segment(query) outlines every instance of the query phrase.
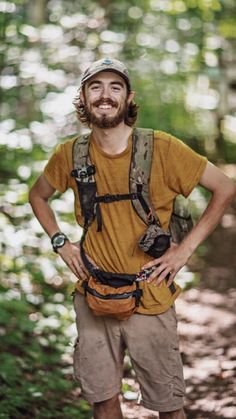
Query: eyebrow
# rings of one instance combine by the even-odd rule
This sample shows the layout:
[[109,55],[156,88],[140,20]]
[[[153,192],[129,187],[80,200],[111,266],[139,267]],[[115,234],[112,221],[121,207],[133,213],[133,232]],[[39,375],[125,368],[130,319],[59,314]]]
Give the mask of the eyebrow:
[[[101,85],[103,83],[99,80],[94,80],[88,83],[88,87],[92,86],[93,84],[97,84]],[[119,86],[123,87],[125,86],[125,82],[124,85],[122,82],[118,81],[113,81],[109,84],[112,85],[119,85]]]

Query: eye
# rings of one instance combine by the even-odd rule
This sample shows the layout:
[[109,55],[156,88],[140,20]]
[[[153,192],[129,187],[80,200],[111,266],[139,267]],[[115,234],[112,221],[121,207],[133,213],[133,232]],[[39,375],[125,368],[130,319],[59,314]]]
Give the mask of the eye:
[[98,85],[93,85],[91,88],[91,90],[95,91],[99,89],[101,87]]
[[114,86],[112,87],[113,91],[116,91],[117,92],[121,90],[120,86]]

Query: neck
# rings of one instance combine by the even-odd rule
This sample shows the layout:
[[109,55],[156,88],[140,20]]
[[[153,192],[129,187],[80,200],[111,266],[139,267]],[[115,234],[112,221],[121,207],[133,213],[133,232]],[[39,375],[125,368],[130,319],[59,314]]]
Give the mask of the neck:
[[108,129],[101,129],[93,126],[92,133],[93,137],[95,141],[103,151],[109,154],[113,155],[121,153],[127,148],[128,143],[128,139],[132,131],[132,127],[130,127],[123,122],[116,127]]

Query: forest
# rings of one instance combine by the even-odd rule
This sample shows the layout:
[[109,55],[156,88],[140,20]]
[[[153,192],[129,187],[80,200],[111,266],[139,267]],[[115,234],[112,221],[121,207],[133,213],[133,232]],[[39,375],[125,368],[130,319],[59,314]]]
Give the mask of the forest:
[[[139,105],[138,126],[166,131],[179,138],[199,153],[205,155],[236,182],[236,4],[234,0],[98,0],[16,0],[0,1],[0,249],[0,419],[54,418],[59,419],[92,418],[91,407],[81,398],[79,384],[74,381],[72,359],[74,342],[76,337],[75,318],[71,297],[76,279],[57,255],[52,252],[50,241],[33,214],[28,201],[29,190],[58,144],[85,132],[87,128],[78,122],[72,102],[78,88],[81,74],[94,60],[104,57],[116,58],[125,62],[130,71],[136,101]],[[179,334],[187,388],[186,413],[189,419],[227,419],[236,417],[236,341],[235,337],[236,257],[236,202],[234,202],[223,217],[219,225],[209,238],[196,250],[189,263],[178,275],[177,281],[184,290],[176,305],[179,318]],[[158,417],[157,413],[146,410],[137,404],[139,390],[128,354],[124,366],[124,376],[121,395],[122,408],[126,419]],[[74,220],[73,196],[70,190],[63,194],[55,193],[51,204],[57,215],[61,228],[73,241],[80,240],[81,230]],[[196,188],[190,196],[192,214],[196,220],[209,202],[209,194],[201,188]]]

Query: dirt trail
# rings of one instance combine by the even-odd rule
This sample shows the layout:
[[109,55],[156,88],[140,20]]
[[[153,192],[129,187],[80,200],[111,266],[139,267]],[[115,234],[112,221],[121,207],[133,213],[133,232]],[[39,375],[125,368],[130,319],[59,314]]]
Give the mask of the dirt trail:
[[[212,235],[207,244],[207,252],[201,260],[199,265],[197,260],[193,261],[191,268],[201,273],[201,281],[199,287],[185,292],[177,301],[176,305],[179,321],[178,329],[179,331],[181,352],[184,364],[184,373],[186,381],[187,394],[186,399],[186,413],[188,419],[236,419],[236,289],[236,259],[235,255],[236,233],[236,217],[230,213],[223,218],[222,223]],[[145,419],[158,418],[158,414],[144,409],[132,401],[128,402],[123,400],[122,408],[126,419]],[[138,387],[133,378],[128,382],[133,386],[134,390]]]
[[[176,305],[179,321],[180,346],[184,364],[184,373],[186,381],[187,394],[186,401],[186,413],[188,419],[221,419],[236,418],[236,336],[235,332],[236,310],[235,302],[236,294],[236,289],[229,290],[223,294],[209,289],[193,289],[183,294]],[[132,401],[123,401],[123,410],[126,419],[145,419],[158,418],[158,414],[147,410],[137,405]],[[128,382],[135,391],[138,387],[132,377]]]

